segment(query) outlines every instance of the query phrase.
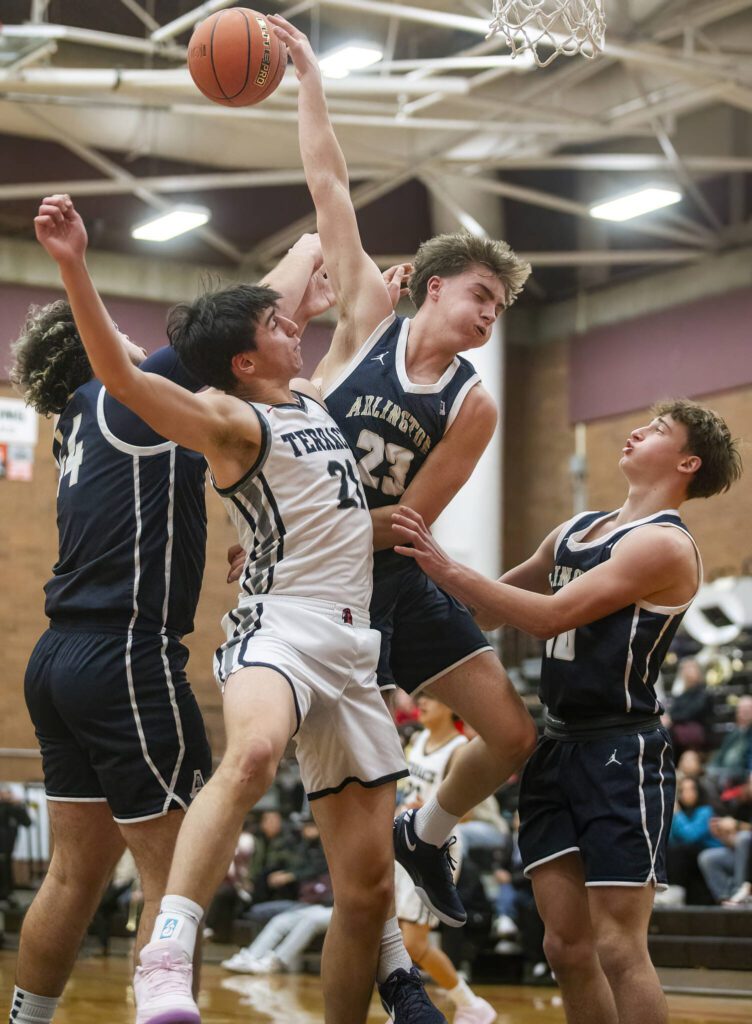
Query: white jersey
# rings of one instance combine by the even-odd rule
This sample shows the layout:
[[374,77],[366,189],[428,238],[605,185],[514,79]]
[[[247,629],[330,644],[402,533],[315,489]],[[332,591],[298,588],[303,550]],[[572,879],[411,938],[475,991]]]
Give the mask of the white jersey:
[[[248,553],[240,580],[239,609],[272,595],[337,603],[368,616],[372,586],[372,527],[355,460],[343,436],[325,409],[311,398],[295,392],[295,402],[269,406],[249,402],[258,414],[262,429],[262,447],[256,463],[234,487],[217,489],[238,531],[239,542]],[[227,617],[234,622],[235,611]]]
[[469,741],[460,732],[429,753],[425,750],[431,736],[429,730],[424,729],[415,735],[407,752],[410,777],[400,785],[400,794],[401,802],[408,804],[418,800],[425,804],[431,797],[435,796],[446,773],[449,762],[455,751]]

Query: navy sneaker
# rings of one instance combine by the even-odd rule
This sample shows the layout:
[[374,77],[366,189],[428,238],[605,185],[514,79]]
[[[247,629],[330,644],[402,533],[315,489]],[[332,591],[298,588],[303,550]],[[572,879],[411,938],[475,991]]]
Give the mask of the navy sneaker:
[[383,1007],[394,1024],[447,1024],[446,1018],[431,1002],[427,994],[418,969],[414,966],[409,972],[399,968],[392,972],[383,984],[378,986]]
[[449,852],[457,838],[451,837],[441,848],[425,842],[416,835],[414,825],[414,810],[406,810],[395,818],[393,832],[395,858],[409,874],[422,901],[439,920],[450,927],[461,927],[466,923],[467,915],[456,890],[453,877],[455,864]]

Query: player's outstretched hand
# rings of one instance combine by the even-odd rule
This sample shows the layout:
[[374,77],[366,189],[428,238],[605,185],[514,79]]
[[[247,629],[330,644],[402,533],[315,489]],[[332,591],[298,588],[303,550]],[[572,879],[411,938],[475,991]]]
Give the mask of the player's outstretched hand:
[[393,529],[404,539],[404,545],[395,545],[394,550],[398,553],[414,559],[425,573],[441,585],[450,573],[454,563],[433,538],[421,515],[408,507],[400,505],[391,517]]
[[246,550],[239,544],[234,544],[228,548],[227,555],[227,560],[230,567],[228,573],[227,580],[228,584],[237,581],[242,573],[246,558]]
[[396,308],[400,298],[405,296],[409,293],[406,283],[413,272],[413,266],[410,262],[389,267],[382,275],[384,281],[386,285],[393,308]]
[[312,73],[320,77],[319,65],[307,36],[280,15],[267,15],[267,21],[272,27],[280,41],[286,46],[294,65],[297,76],[300,80],[306,75]]
[[308,321],[324,314],[335,305],[336,297],[325,267],[322,265],[312,274],[296,315],[298,322]]
[[36,237],[50,255],[59,263],[82,260],[85,254],[88,242],[87,233],[81,218],[67,194],[57,194],[43,199],[37,216],[34,221]]
[[323,262],[323,255],[319,233],[304,233],[294,244],[288,252],[309,258],[313,260],[314,271],[320,268]]

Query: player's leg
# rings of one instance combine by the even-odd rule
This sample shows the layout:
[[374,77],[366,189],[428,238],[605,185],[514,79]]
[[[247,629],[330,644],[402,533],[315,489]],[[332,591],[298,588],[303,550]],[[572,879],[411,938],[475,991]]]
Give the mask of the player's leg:
[[460,818],[494,791],[531,753],[536,741],[536,727],[495,654],[467,609],[442,591],[416,567],[401,574],[401,587],[395,608],[391,609],[390,668],[397,683],[412,693],[424,690],[450,707],[471,726],[478,735],[454,757],[451,769],[438,792],[419,812],[405,812],[395,835],[395,855],[410,874],[430,910],[446,924],[460,927],[467,917],[451,880],[451,870],[442,848]]
[[613,995],[617,1010],[619,1024],[665,1024],[668,1020],[668,1006],[648,950],[648,928],[654,900],[654,887],[650,885],[642,887],[589,887],[587,893],[598,958]]
[[590,917],[588,897],[582,863],[579,854],[569,853],[533,868],[531,876],[536,903],[545,927],[544,952],[560,986],[568,1024],[614,1024],[623,1024],[617,1013],[613,995],[597,953],[596,939]]
[[331,876],[334,895],[334,910],[325,941],[322,963],[322,983],[327,1024],[355,1024],[366,1020],[376,972],[380,938],[393,892],[394,866],[392,848],[392,827],[395,798],[394,782],[368,789],[352,782],[340,792],[312,801],[311,808],[320,832]]
[[201,919],[231,860],[246,813],[271,785],[279,761],[299,722],[292,687],[285,677],[269,667],[245,667],[231,675],[225,688],[224,717],[227,740],[226,753],[218,769],[192,803],[180,829],[170,872],[150,943],[143,950],[134,982],[138,1006],[138,1024],[149,1024],[169,1012],[174,1023],[199,1021],[198,1011],[190,995],[192,978],[191,965]]
[[185,816],[183,810],[175,809],[166,814],[147,821],[130,824],[122,822],[118,825],[121,833],[134,858],[138,870],[143,896],[143,905],[135,942],[134,955],[136,962],[141,949],[150,939],[162,897],[165,893],[168,875],[179,831]]
[[[18,1022],[51,1020],[55,1002],[62,992],[72,971],[81,943],[115,866],[124,849],[124,843],[106,802],[65,802],[56,800],[48,803],[50,826],[54,839],[54,849],[45,879],[25,915],[20,937],[16,973],[17,993],[14,997],[19,1013],[13,1019]],[[36,1004],[35,996],[49,1001],[34,1010],[33,1016],[27,1016],[29,1004]]]

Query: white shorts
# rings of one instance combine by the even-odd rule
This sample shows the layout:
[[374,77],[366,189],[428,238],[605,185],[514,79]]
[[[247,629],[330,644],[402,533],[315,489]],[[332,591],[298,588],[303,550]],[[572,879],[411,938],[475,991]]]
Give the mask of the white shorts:
[[267,595],[260,601],[243,605],[222,620],[229,638],[215,653],[214,674],[222,690],[231,675],[249,666],[270,667],[286,678],[292,690],[298,723],[294,739],[303,784],[309,801],[338,792],[352,781],[371,788],[409,775],[399,738],[375,679],[380,647],[380,633],[369,628],[368,614],[327,602]]
[[[414,883],[408,873],[399,863],[395,861],[395,897],[396,915],[399,920],[420,925],[427,925],[432,929],[438,927],[439,921],[427,908],[417,893]],[[454,880],[456,885],[461,869],[461,850],[459,836],[457,842],[451,848],[450,853],[456,864],[454,872]]]

